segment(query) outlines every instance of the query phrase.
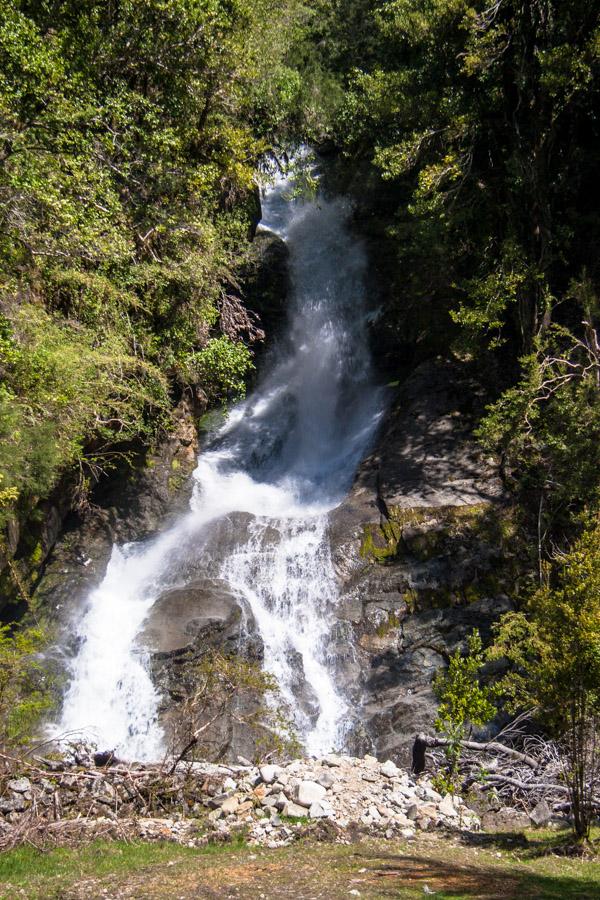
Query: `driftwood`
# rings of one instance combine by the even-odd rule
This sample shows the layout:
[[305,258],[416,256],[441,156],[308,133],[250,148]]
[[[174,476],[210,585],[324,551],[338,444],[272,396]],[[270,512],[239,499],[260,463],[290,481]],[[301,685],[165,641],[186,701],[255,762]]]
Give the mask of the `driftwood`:
[[[512,723],[493,740],[486,742],[464,740],[460,742],[462,752],[459,766],[463,790],[477,788],[483,792],[492,790],[509,805],[531,808],[545,798],[556,814],[571,811],[570,789],[564,781],[565,762],[558,745],[542,736],[519,731],[526,719],[522,719]],[[446,761],[442,752],[451,742],[445,738],[422,733],[416,736],[413,747],[413,772],[420,775],[426,768],[443,770]],[[517,741],[523,749],[517,749],[500,742],[497,738],[506,736],[506,740]],[[600,797],[593,795],[590,785],[590,801],[595,808],[600,809]]]
[[[508,757],[516,762],[524,765],[535,771],[540,767],[540,761],[534,757],[495,741],[483,742],[477,742],[469,740],[464,740],[459,743],[463,749],[478,752],[483,752],[499,754]],[[451,742],[447,739],[436,736],[429,736],[422,733],[416,737],[413,747],[413,771],[418,774],[425,769],[425,752],[427,748],[444,747],[449,746]]]

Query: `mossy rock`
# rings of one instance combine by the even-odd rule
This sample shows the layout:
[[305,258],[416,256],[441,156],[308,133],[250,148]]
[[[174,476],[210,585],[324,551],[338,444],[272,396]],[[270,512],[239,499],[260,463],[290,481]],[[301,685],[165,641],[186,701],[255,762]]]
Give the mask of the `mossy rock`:
[[387,618],[378,625],[376,629],[376,635],[381,638],[385,637],[393,631],[397,631],[400,627],[401,623],[400,617],[393,611],[388,614]]
[[448,534],[445,530],[437,529],[433,529],[428,531],[423,531],[413,536],[407,540],[407,546],[411,554],[421,561],[426,561],[440,555],[443,551]]
[[421,611],[431,609],[448,609],[457,604],[457,594],[446,587],[438,587],[434,588],[421,588],[416,591],[417,598],[415,605],[415,611]]
[[401,529],[395,522],[389,521],[381,525],[368,524],[364,526],[360,550],[360,555],[364,558],[379,562],[385,562],[395,557],[398,552],[398,545],[401,535]]

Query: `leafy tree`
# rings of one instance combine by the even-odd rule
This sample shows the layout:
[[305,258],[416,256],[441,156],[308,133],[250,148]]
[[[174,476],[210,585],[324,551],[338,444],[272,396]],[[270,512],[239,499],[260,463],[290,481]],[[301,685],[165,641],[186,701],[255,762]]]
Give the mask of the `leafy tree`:
[[436,730],[444,735],[448,741],[445,750],[448,766],[447,776],[443,779],[443,786],[452,790],[456,790],[463,741],[469,734],[473,726],[483,726],[493,718],[496,713],[494,702],[496,691],[493,686],[481,683],[480,670],[485,661],[485,653],[479,632],[476,628],[467,638],[467,652],[463,653],[460,648],[451,656],[448,667],[444,672],[438,673],[434,681],[434,691],[440,703],[434,725]]
[[0,421],[3,498],[0,522],[7,520],[17,497],[22,514],[49,492],[66,469],[80,470],[79,487],[92,481],[118,456],[128,455],[130,446],[150,443],[169,422],[169,411],[187,384],[196,383],[214,402],[240,391],[245,373],[251,368],[251,353],[236,342],[251,343],[261,335],[255,327],[231,334],[231,288],[240,293],[235,272],[243,266],[256,205],[255,175],[259,160],[300,126],[303,86],[292,58],[294,47],[304,42],[311,16],[300,0],[282,6],[270,0],[156,0],[135,2],[0,0]]
[[565,776],[571,795],[574,832],[578,841],[588,841],[594,812],[594,793],[597,789],[600,773],[600,750],[598,743],[600,720],[600,525],[596,519],[595,525],[585,530],[569,552],[558,558],[556,569],[548,583],[534,594],[523,611],[505,615],[497,629],[496,639],[490,653],[490,658],[506,658],[512,663],[512,669],[501,681],[501,688],[512,709],[533,709],[543,729],[563,743],[566,760]]
[[193,367],[201,383],[208,385],[209,398],[214,401],[218,400],[225,401],[232,398],[238,398],[244,394],[247,373],[253,367],[250,351],[242,342],[234,342],[223,336],[219,338],[212,338],[203,349],[190,358],[189,364]]
[[485,446],[502,454],[504,471],[526,506],[531,508],[538,539],[538,566],[540,577],[547,547],[558,540],[564,541],[585,507],[593,508],[600,498],[600,473],[598,451],[600,444],[600,349],[593,318],[592,302],[598,306],[587,282],[571,285],[571,292],[581,295],[584,290],[587,308],[582,311],[586,319],[577,332],[555,324],[535,340],[533,353],[521,360],[522,378],[515,386],[507,390],[489,410],[479,429],[479,437]]
[[20,629],[4,624],[0,629],[0,748],[9,753],[30,742],[41,717],[50,710],[54,702],[48,672],[41,659],[40,654],[44,641],[43,633],[37,628]]
[[214,651],[187,665],[182,678],[183,694],[171,718],[171,738],[174,759],[173,771],[180,760],[192,758],[220,758],[231,739],[230,729],[242,729],[255,744],[258,757],[269,752],[296,752],[299,747],[292,723],[280,696],[276,679],[256,663],[235,655],[231,656]]

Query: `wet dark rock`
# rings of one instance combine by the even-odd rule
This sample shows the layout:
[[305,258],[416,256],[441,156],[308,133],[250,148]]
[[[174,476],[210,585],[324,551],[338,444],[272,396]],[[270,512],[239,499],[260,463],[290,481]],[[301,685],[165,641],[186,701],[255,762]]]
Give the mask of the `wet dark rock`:
[[430,729],[436,709],[431,680],[475,626],[486,636],[501,613],[509,609],[511,569],[505,550],[505,519],[511,515],[494,461],[485,457],[471,434],[482,394],[464,366],[438,359],[423,364],[408,378],[392,406],[369,457],[362,464],[347,499],[331,514],[330,529],[334,562],[342,592],[338,609],[340,641],[353,648],[338,665],[340,686],[351,698],[355,721],[350,750],[364,753],[366,739],[379,758],[388,756],[409,766],[414,735]]
[[195,466],[198,447],[196,418],[203,405],[186,400],[182,401],[177,409],[174,428],[154,450],[140,459],[137,467],[125,469],[99,485],[93,498],[94,504],[84,516],[69,515],[65,529],[53,547],[45,566],[44,574],[34,594],[35,602],[48,619],[65,631],[64,649],[68,653],[76,652],[71,624],[75,615],[80,614],[87,594],[102,581],[115,542],[121,543],[143,539],[165,527],[188,507],[191,490],[190,476]]
[[250,611],[234,596],[226,583],[218,580],[205,578],[194,581],[184,587],[168,590],[159,597],[152,607],[137,641],[159,659],[166,658],[186,648],[206,649],[209,645],[227,651],[236,649],[247,633],[253,632],[253,621]]
[[109,750],[107,751],[101,751],[93,754],[93,761],[95,766],[99,768],[103,768],[119,764],[121,761],[116,756],[114,750]]
[[[177,718],[179,704],[195,690],[195,666],[213,653],[240,656],[251,662],[261,662],[263,652],[262,642],[257,635],[251,611],[241,600],[234,596],[226,583],[218,579],[198,577],[184,587],[167,590],[156,600],[137,639],[137,643],[148,651],[151,676],[162,697],[160,712],[162,724],[170,735],[173,717]],[[243,701],[245,705],[223,712],[203,735],[208,745],[219,748],[221,758],[233,758],[240,752],[250,756],[254,755],[257,735],[236,719],[251,709],[254,701],[250,696]]]
[[273,232],[259,226],[250,249],[249,261],[242,275],[244,287],[244,301],[247,307],[258,315],[262,324],[268,335],[276,334],[283,320],[285,313],[285,303],[288,292],[289,280],[289,250],[284,240]]

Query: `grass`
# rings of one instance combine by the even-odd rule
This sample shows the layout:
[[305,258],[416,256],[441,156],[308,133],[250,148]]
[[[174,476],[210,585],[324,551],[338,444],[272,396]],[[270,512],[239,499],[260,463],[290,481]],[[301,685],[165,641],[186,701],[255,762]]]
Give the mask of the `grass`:
[[521,900],[529,897],[544,900],[597,900],[600,896],[600,865],[597,861],[567,858],[550,852],[557,844],[556,832],[532,832],[511,834],[450,836],[433,833],[421,835],[415,842],[367,839],[348,845],[305,840],[285,848],[271,850],[236,844],[212,845],[199,849],[156,843],[96,842],[80,850],[57,849],[42,853],[27,846],[0,856],[0,898],[39,900],[85,900],[92,897],[155,900],[229,900],[279,900],[286,897],[301,900],[339,900],[357,895],[366,900],[387,900],[391,898],[421,898],[432,891],[439,900]]
[[56,848],[43,852],[31,846],[25,846],[0,854],[0,899],[14,898],[15,894],[30,898],[62,898],[66,886],[76,884],[78,880],[90,878],[101,879],[108,877],[126,878],[130,874],[150,867],[155,869],[196,858],[200,856],[209,858],[223,852],[230,854],[244,845],[240,842],[226,844],[211,844],[199,849],[182,846],[169,842],[133,842],[98,840],[80,848]]

